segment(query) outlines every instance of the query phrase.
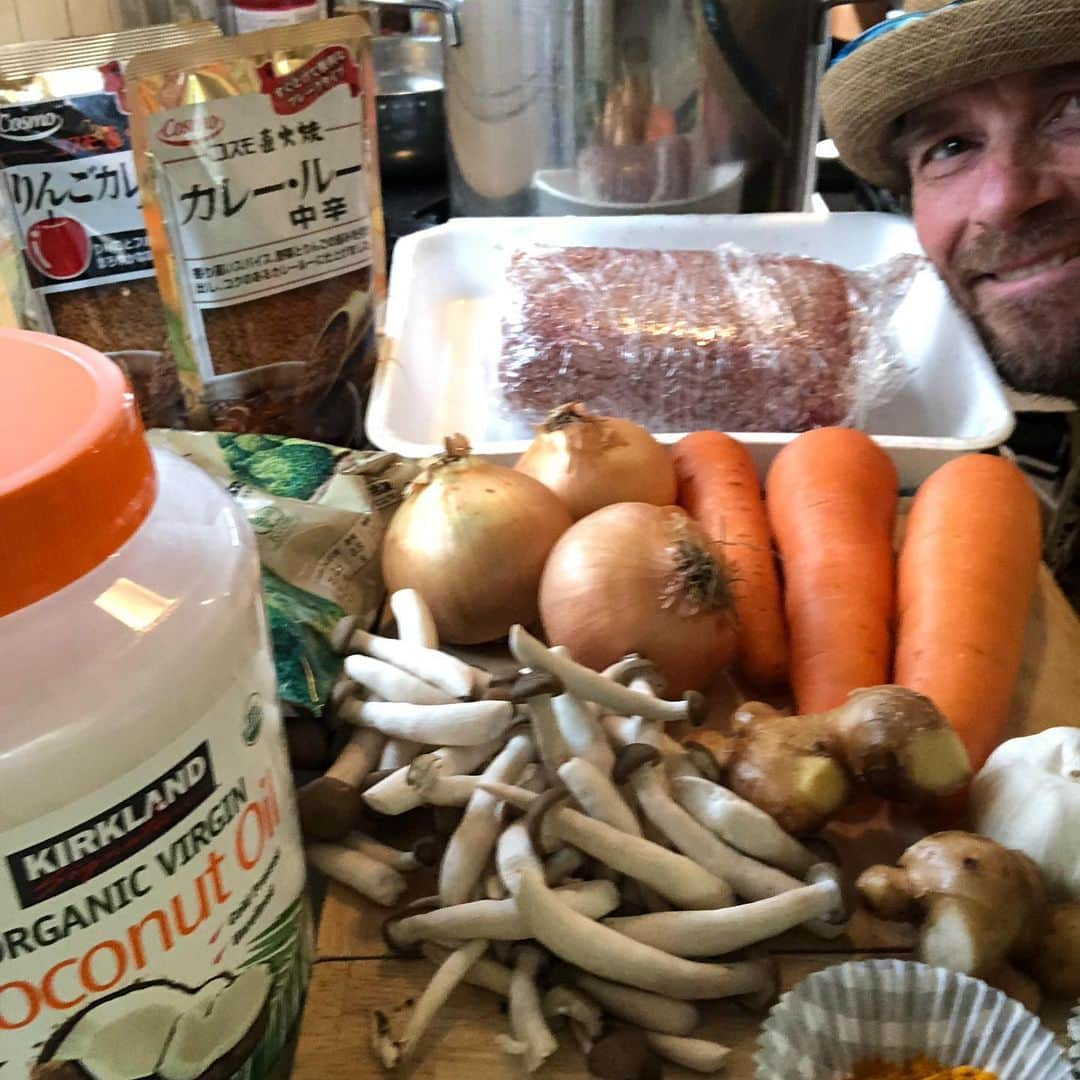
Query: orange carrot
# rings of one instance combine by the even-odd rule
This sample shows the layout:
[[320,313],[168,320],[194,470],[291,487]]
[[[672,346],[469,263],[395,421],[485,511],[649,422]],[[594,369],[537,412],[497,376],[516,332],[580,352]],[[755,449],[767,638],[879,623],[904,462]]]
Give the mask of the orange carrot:
[[891,654],[890,634],[894,608],[894,567],[892,542],[897,496],[897,475],[890,458],[866,435],[848,428],[821,428],[801,435],[779,452],[766,478],[766,503],[769,520],[779,548],[785,593],[785,608],[791,642],[791,681],[799,713],[819,712],[841,704],[852,690],[888,682]]
[[766,687],[788,681],[789,651],[769,526],[755,466],[745,445],[721,433],[704,431],[685,436],[673,449],[679,504],[701,525],[712,542],[722,544],[723,557],[734,572],[734,602],[738,625],[737,663],[742,676],[755,686]]
[[951,460],[920,486],[910,510],[898,565],[898,619],[895,682],[928,695],[944,713],[967,746],[973,768],[978,769],[1001,738],[1022,653],[1023,634],[1040,561],[1040,517],[1037,499],[1018,467],[1002,458],[973,454]]

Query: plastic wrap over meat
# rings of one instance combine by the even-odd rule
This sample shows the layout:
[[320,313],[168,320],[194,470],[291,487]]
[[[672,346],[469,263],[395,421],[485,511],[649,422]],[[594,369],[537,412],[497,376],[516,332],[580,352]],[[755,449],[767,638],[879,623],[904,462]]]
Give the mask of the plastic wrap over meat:
[[800,431],[823,425],[858,424],[866,410],[895,393],[907,373],[905,362],[891,341],[885,325],[923,260],[905,255],[872,270],[852,272],[823,261],[796,256],[752,253],[731,244],[701,252],[578,247],[522,249],[510,255],[503,309],[503,343],[497,378],[508,411],[535,418],[569,400],[581,401],[591,411],[630,418],[657,432],[713,428],[731,431]]

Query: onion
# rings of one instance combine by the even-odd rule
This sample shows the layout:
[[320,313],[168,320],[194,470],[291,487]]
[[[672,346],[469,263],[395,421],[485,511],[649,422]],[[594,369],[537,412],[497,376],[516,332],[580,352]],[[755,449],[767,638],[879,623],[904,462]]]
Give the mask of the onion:
[[446,439],[446,453],[430,461],[410,487],[390,523],[383,544],[382,569],[388,591],[414,588],[430,607],[441,641],[471,645],[505,636],[514,623],[530,624],[537,619],[537,589],[544,563],[554,543],[571,524],[569,513],[557,497],[539,482],[515,470],[470,457],[468,442],[459,435]]
[[554,546],[541,579],[539,601],[542,624],[550,644],[566,645],[575,660],[599,671],[631,651],[652,660],[667,680],[672,694],[703,687],[716,670],[730,661],[736,638],[729,572],[703,530],[679,508],[627,502],[606,507],[576,522]]
[[676,475],[670,454],[643,428],[627,420],[593,416],[584,411],[579,403],[569,403],[553,411],[538,429],[535,439],[514,467],[538,480],[560,496],[575,520],[612,503],[631,502],[670,505],[675,502],[677,490]]

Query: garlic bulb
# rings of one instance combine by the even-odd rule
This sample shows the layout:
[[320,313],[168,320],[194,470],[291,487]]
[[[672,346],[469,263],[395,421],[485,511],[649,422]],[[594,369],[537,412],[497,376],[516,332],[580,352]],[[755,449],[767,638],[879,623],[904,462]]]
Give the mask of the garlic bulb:
[[1080,729],[1059,727],[1005,742],[993,752],[972,784],[971,807],[976,830],[1007,847],[1025,852],[1038,865],[1053,899],[1080,900]]

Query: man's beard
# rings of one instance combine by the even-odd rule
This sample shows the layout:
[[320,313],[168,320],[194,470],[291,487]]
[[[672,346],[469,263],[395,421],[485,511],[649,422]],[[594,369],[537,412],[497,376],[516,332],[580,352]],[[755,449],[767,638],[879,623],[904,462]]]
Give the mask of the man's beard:
[[1075,250],[1080,250],[1080,219],[1056,211],[1052,220],[1043,220],[1019,233],[982,233],[958,255],[950,269],[950,287],[959,304],[968,312],[1004,380],[1018,391],[1080,400],[1080,288],[1068,289],[1062,286],[1020,299],[983,300],[967,284],[975,274],[992,272],[996,268],[1061,248],[1072,236],[1077,237]]

